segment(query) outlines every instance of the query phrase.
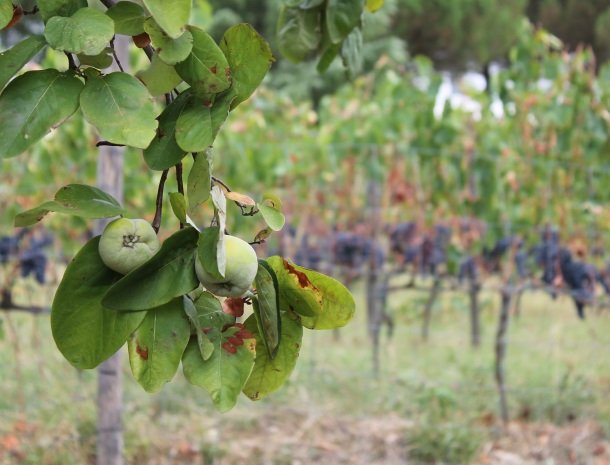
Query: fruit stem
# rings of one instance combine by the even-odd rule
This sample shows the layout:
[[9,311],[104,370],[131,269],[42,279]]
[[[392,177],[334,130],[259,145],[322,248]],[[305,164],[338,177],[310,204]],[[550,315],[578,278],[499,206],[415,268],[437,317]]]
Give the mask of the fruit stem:
[[151,224],[156,233],[159,231],[162,217],[163,195],[165,182],[167,178],[169,169],[165,169],[162,173],[158,188],[157,196],[156,201],[156,209],[154,218]]

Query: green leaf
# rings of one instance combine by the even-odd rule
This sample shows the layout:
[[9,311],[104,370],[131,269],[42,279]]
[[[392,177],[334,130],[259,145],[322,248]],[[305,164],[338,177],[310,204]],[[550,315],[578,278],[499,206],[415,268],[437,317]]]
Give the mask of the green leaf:
[[185,82],[191,85],[194,94],[204,99],[209,99],[211,95],[217,94],[229,88],[231,84],[231,72],[227,59],[220,48],[211,36],[204,31],[196,27],[190,26],[188,30],[192,33],[193,41],[193,45],[192,50],[187,59],[176,65],[176,70]]
[[80,100],[83,113],[86,119],[97,128],[101,136],[110,142],[140,148],[147,148],[156,134],[157,122],[155,118],[158,114],[148,90],[139,80],[127,73],[115,72],[104,76],[89,78],[81,94]]
[[366,0],[366,7],[369,12],[374,12],[378,10],[383,7],[384,3],[384,0]]
[[197,253],[200,261],[205,271],[211,275],[216,279],[223,279],[226,259],[222,242],[224,236],[219,227],[215,226],[204,229],[199,236],[197,248]]
[[183,33],[184,27],[188,21],[191,13],[192,0],[173,0],[169,2],[166,0],[143,0],[144,4],[161,28],[172,38],[177,38]]
[[174,39],[168,36],[159,26],[153,18],[148,18],[144,24],[144,31],[148,34],[159,57],[162,61],[169,65],[174,65],[185,60],[190,54],[193,47],[193,36],[188,30],[178,37]]
[[256,354],[254,368],[243,389],[244,394],[253,400],[259,400],[281,387],[289,377],[296,365],[302,343],[303,327],[296,317],[292,317],[288,312],[281,312],[282,333],[275,358],[271,359],[265,347],[263,337],[255,315],[251,315],[245,322],[244,326],[256,336]]
[[197,231],[190,227],[188,227],[175,233],[164,241],[159,251],[148,261],[130,273],[126,275],[111,288],[107,292],[103,299],[103,305],[112,310],[125,311],[131,311],[146,310],[163,305],[175,298],[183,295],[199,286],[199,282],[195,273],[194,263],[196,244],[198,236]]
[[46,25],[44,34],[46,39],[50,46],[58,50],[79,54],[92,55],[99,55],[105,48],[114,35],[114,23],[110,18],[100,11],[92,8],[81,8],[70,17],[66,17],[56,16],[49,19]]
[[333,44],[331,43],[323,52],[319,60],[316,68],[319,73],[325,73],[329,67],[337,56],[341,48],[341,44]]
[[115,33],[131,36],[139,35],[144,32],[144,27],[145,13],[143,8],[138,4],[128,1],[120,1],[107,10],[106,14],[114,21],[114,25]]
[[0,30],[7,26],[13,17],[13,5],[11,0],[0,0]]
[[[0,53],[0,90],[3,89],[10,79],[17,73],[39,52],[46,46],[46,42],[42,36],[33,35],[15,45],[10,49]],[[12,13],[12,5],[11,10]]]
[[54,298],[51,315],[51,326],[53,337],[59,350],[70,363],[77,368],[84,369],[94,368],[112,355],[123,345],[145,317],[145,313],[120,313],[107,310],[101,304],[102,297],[113,284],[120,279],[121,275],[107,268],[98,255],[99,236],[86,243],[67,268]]
[[175,133],[176,121],[183,111],[185,106],[188,101],[190,94],[188,91],[181,94],[169,105],[165,109],[159,117],[159,126],[156,137],[152,141],[148,147],[143,152],[144,158],[148,166],[154,170],[165,170],[179,163],[187,152],[183,150],[176,143]]
[[184,313],[183,298],[177,298],[162,306],[148,311],[141,324],[128,341],[129,359],[133,376],[147,392],[155,392],[159,390],[174,377],[190,338],[190,325]]
[[45,202],[39,206],[15,216],[15,227],[23,227],[32,225],[39,221],[49,212],[55,212],[88,218],[107,218],[116,216],[124,213],[123,209],[116,199],[96,187],[78,184],[71,184],[61,188],[55,195],[54,201]]
[[51,17],[58,16],[68,17],[72,15],[82,8],[87,7],[87,0],[37,0],[37,4],[41,16],[45,22]]
[[207,201],[210,195],[211,177],[211,162],[209,152],[205,151],[197,154],[187,180],[187,194],[189,209],[193,209]]
[[277,231],[281,230],[285,223],[285,216],[277,209],[269,205],[262,203],[264,204],[257,204],[257,208],[258,208],[263,218],[267,224],[272,230]]
[[213,337],[218,337],[224,328],[235,323],[235,318],[225,313],[219,300],[210,293],[206,291],[201,293],[192,303],[188,298],[184,298],[190,302],[190,306],[185,303],[185,311],[196,331],[199,349],[203,360],[208,360],[214,350],[214,346],[207,334]]
[[227,29],[221,41],[220,48],[226,57],[230,68],[232,83],[231,91],[235,96],[231,103],[231,110],[250,97],[250,96],[263,80],[273,61],[272,53],[268,43],[248,24],[240,24]]
[[317,9],[309,10],[304,10],[300,8],[283,8],[278,19],[278,47],[283,56],[294,62],[301,62],[310,54],[318,48],[322,39],[321,16],[321,11]]
[[355,77],[362,71],[363,63],[362,49],[363,45],[363,38],[361,29],[358,27],[353,30],[343,42],[341,48],[341,56],[349,77],[351,80]]
[[234,407],[241,392],[254,366],[254,353],[244,345],[237,347],[234,354],[222,347],[224,341],[224,332],[212,341],[214,345],[214,350],[210,358],[204,362],[195,339],[191,339],[182,359],[185,378],[191,383],[204,389],[209,393],[217,409],[222,412],[226,412]]
[[148,89],[152,96],[159,96],[170,92],[182,82],[182,80],[175,70],[173,66],[167,64],[159,58],[158,54],[154,54],[151,63],[148,68],[137,73],[137,77],[141,80]]
[[78,99],[83,86],[80,80],[69,73],[61,73],[52,69],[27,72],[11,81],[0,96],[0,157],[11,157],[20,154],[33,144],[37,142],[53,128],[59,126],[78,109]]
[[276,275],[272,268],[263,260],[259,260],[259,265],[256,277],[254,282],[257,292],[257,297],[253,298],[253,303],[254,311],[260,323],[260,331],[270,359],[275,357],[280,342],[281,328],[279,292],[279,287]]
[[349,35],[354,28],[360,25],[363,12],[363,4],[362,0],[329,0],[326,4],[326,21],[327,29],[331,42],[335,43],[339,43]]
[[186,224],[186,201],[184,195],[178,192],[169,192],[170,203],[174,214],[181,223]]
[[198,152],[205,151],[208,147],[212,145],[219,130],[226,119],[231,105],[232,98],[228,93],[216,98],[213,104],[202,102],[199,98],[192,96],[177,120],[175,128],[176,141],[179,147],[188,152]]
[[80,65],[85,66],[90,66],[99,69],[103,69],[107,68],[111,66],[113,62],[112,49],[108,46],[104,51],[97,55],[92,56],[88,55],[79,54],[77,55]]
[[276,274],[280,290],[280,302],[283,307],[287,307],[301,316],[301,323],[306,327],[312,329],[333,329],[341,327],[349,322],[355,312],[355,303],[352,295],[342,284],[334,279],[322,274],[296,265],[278,256],[267,258],[267,263],[272,267]]

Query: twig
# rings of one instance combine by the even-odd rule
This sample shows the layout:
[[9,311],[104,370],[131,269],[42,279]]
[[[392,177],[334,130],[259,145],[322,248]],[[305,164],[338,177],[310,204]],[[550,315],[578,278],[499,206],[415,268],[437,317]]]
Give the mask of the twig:
[[254,241],[248,243],[251,245],[257,245],[262,244],[266,242],[266,239],[259,239],[261,240],[258,240]]
[[162,173],[158,188],[157,196],[156,201],[156,209],[154,218],[152,224],[153,229],[158,233],[160,226],[162,217],[163,197],[164,187],[168,174],[169,169],[165,169]]
[[74,71],[78,70],[78,67],[75,62],[72,54],[68,52],[64,52],[68,60],[69,69]]
[[124,69],[119,59],[114,46],[115,37],[113,37],[110,42],[110,45],[114,59],[121,72],[124,72]]
[[122,144],[113,143],[109,141],[104,140],[96,143],[96,147],[105,146],[111,146],[122,147],[126,145]]
[[[178,192],[184,196],[183,172],[183,167],[182,162],[179,162],[179,163],[175,165],[176,171],[176,177]],[[184,223],[180,222],[180,229],[184,229]]]

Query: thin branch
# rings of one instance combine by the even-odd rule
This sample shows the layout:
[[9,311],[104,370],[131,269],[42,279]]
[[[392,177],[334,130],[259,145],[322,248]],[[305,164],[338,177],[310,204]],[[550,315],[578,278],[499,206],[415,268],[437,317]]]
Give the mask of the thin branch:
[[15,304],[10,307],[2,307],[1,310],[5,312],[16,311],[28,313],[35,315],[44,314],[50,314],[51,309],[47,307],[31,306],[26,306]]
[[152,224],[153,229],[158,233],[160,227],[162,216],[163,199],[164,187],[168,174],[169,169],[165,169],[162,173],[158,188],[157,196],[156,201],[156,209],[154,218]]
[[103,140],[96,143],[96,147],[105,146],[110,146],[123,147],[126,145],[122,144],[119,144],[110,142],[110,141]]
[[69,69],[74,71],[78,70],[78,67],[75,62],[74,58],[72,54],[68,52],[64,52],[68,60]]
[[[184,196],[183,172],[183,166],[181,161],[180,163],[179,163],[175,165],[176,171],[176,177],[178,192]],[[184,229],[184,223],[180,222],[180,229]]]
[[116,37],[113,37],[110,42],[110,45],[114,59],[121,72],[124,72],[124,69],[119,59],[114,46],[115,38]]
[[256,240],[248,243],[251,245],[257,245],[262,244],[266,242],[266,239],[259,239],[261,240]]
[[213,181],[219,184],[227,190],[227,192],[232,192],[232,191],[227,184],[218,178],[217,178],[213,176],[211,177],[212,181]]
[[152,46],[149,45],[143,48],[143,50],[144,52],[151,61],[154,54],[154,50]]
[[[233,202],[240,208],[242,216],[253,216],[260,212],[255,206],[250,206],[248,210],[248,206],[236,201]],[[227,192],[232,192],[229,186],[223,181],[213,176],[211,178],[213,182],[220,184]]]

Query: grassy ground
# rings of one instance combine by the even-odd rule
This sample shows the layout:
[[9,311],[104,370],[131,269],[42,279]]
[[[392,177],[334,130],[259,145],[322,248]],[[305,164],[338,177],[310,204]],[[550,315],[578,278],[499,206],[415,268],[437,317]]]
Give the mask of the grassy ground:
[[[392,294],[389,303],[397,323],[393,337],[382,340],[382,370],[378,377],[373,376],[362,304],[355,320],[337,336],[330,332],[307,332],[299,364],[287,387],[269,398],[254,404],[244,397],[230,414],[218,415],[203,392],[187,384],[179,372],[175,381],[156,395],[147,395],[131,378],[125,366],[125,412],[124,423],[127,464],[181,464],[281,464],[516,463],[609,463],[610,421],[610,314],[592,314],[585,323],[578,321],[570,302],[565,297],[554,301],[543,294],[527,294],[523,300],[521,317],[511,321],[507,368],[511,417],[515,420],[504,430],[496,419],[498,402],[493,375],[493,345],[499,297],[493,294],[482,295],[483,342],[478,350],[470,348],[467,298],[461,293],[447,293],[434,310],[429,342],[421,342],[419,317],[426,295],[413,290]],[[0,341],[0,463],[4,465],[22,464],[92,464],[95,447],[95,372],[76,372],[61,358],[50,336],[48,316],[0,315],[4,336]],[[361,287],[354,288],[358,303],[365,301]]]

